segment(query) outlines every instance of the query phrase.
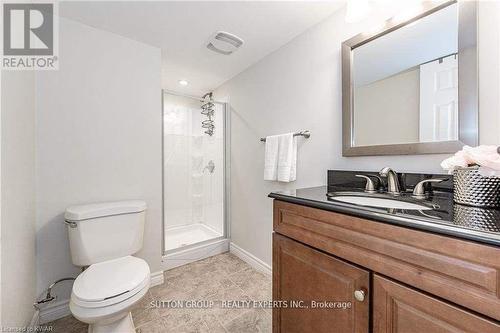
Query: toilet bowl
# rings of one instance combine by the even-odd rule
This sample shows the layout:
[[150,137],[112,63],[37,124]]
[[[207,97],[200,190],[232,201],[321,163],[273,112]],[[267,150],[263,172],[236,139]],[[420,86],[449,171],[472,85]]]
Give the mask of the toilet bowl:
[[131,319],[130,310],[148,291],[150,283],[150,273],[148,265],[144,260],[130,256],[99,263],[92,265],[77,277],[73,286],[70,302],[70,309],[75,318],[89,324],[89,332],[95,333],[106,332],[134,332],[134,325]]
[[135,329],[131,313],[132,307],[144,297],[150,287],[150,270],[148,264],[143,260],[132,255],[142,247],[144,222],[146,205],[143,201],[122,201],[69,207],[66,211],[65,218],[68,229],[73,264],[86,268],[76,279],[73,285],[70,302],[70,311],[76,319],[89,324],[89,333],[134,333]]

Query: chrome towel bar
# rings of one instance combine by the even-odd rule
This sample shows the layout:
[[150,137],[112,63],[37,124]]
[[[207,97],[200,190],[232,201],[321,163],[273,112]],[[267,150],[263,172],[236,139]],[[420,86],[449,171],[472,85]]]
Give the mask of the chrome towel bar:
[[[292,135],[295,136],[302,136],[306,138],[308,138],[312,135],[311,134],[309,130],[305,130],[303,131],[297,132]],[[266,138],[260,138],[261,143],[262,142],[266,142]]]

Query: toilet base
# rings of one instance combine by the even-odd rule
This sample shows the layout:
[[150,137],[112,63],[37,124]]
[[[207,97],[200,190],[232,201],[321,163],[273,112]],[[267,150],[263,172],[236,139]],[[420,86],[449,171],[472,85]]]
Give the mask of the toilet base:
[[135,333],[135,328],[132,317],[131,312],[124,316],[124,317],[114,322],[107,324],[100,324],[98,323],[90,324],[88,329],[88,333]]

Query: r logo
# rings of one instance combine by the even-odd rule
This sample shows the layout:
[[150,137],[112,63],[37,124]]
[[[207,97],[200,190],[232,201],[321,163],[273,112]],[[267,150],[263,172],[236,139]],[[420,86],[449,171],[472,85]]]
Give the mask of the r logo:
[[53,4],[27,3],[23,4],[15,3],[3,4],[3,18],[4,30],[3,37],[4,43],[3,47],[4,51],[4,56],[20,56],[27,55],[42,56],[53,55],[54,51],[54,33],[53,10]]

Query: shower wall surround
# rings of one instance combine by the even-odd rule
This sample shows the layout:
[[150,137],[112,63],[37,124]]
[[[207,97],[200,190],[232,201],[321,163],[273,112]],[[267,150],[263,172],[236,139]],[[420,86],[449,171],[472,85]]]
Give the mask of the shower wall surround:
[[201,123],[207,118],[201,112],[201,102],[196,99],[164,93],[164,117],[163,121],[164,137],[164,206],[165,250],[170,251],[178,248],[224,235],[224,142],[223,105],[216,103],[214,115],[215,128],[212,136],[207,135]]

